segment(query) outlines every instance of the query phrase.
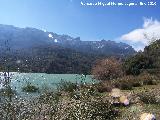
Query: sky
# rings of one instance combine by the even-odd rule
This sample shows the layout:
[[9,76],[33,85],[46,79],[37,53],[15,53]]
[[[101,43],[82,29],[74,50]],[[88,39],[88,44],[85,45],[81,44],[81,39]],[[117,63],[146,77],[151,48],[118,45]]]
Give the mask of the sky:
[[[85,40],[89,41],[100,40],[104,39],[107,40],[113,40],[117,42],[124,42],[129,44],[133,46],[137,50],[143,50],[144,46],[148,44],[150,39],[160,37],[160,2],[157,0],[0,0],[0,24],[13,25],[17,27],[31,27],[45,30],[59,34],[65,34],[69,35],[73,37],[81,37],[81,40]],[[146,3],[151,2],[156,3],[156,5],[130,6],[91,6],[85,5],[88,3],[97,3],[98,1],[102,3],[114,2],[133,3],[137,3],[141,2]]]

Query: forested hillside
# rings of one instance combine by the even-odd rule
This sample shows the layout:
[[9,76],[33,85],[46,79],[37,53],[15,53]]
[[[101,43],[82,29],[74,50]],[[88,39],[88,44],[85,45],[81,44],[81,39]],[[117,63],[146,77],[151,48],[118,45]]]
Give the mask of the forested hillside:
[[127,74],[130,74],[137,75],[144,71],[153,72],[151,73],[158,72],[160,71],[160,40],[156,40],[158,41],[155,41],[148,46],[145,47],[144,52],[140,52],[138,53],[134,56],[127,59],[124,64],[125,68]]
[[90,74],[91,68],[94,63],[97,59],[101,59],[105,57],[116,56],[114,57],[123,58],[135,54],[135,50],[127,44],[123,43],[117,43],[113,41],[109,40],[93,41],[81,41],[80,37],[74,38],[70,36],[66,35],[59,35],[55,33],[41,30],[33,28],[20,28],[9,25],[0,25],[0,65],[1,71],[3,71],[10,66],[10,70],[14,71],[27,72],[35,72],[58,73],[79,73]]

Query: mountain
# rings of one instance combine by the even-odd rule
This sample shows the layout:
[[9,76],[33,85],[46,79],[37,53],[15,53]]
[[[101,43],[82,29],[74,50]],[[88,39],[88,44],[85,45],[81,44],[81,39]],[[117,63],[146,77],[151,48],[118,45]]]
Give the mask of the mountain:
[[63,47],[68,48],[75,50],[79,52],[90,53],[100,54],[107,55],[115,55],[122,56],[129,55],[135,53],[134,49],[130,46],[124,43],[117,43],[113,41],[109,40],[108,41],[104,40],[98,41],[81,41],[80,37],[74,38],[67,35],[59,35],[55,33],[44,31],[33,28],[19,28],[9,25],[0,25],[0,43],[1,47],[4,46],[5,41],[8,40],[9,42],[9,44],[13,50],[16,49],[32,48],[32,47],[40,45],[44,45],[44,44],[48,45],[52,44],[54,45],[58,45]]
[[[21,71],[28,72],[36,72],[59,73],[89,73],[90,70],[95,60],[100,59],[104,57],[114,56],[123,58],[127,56],[131,55],[135,53],[134,49],[130,46],[124,43],[117,43],[113,41],[109,40],[93,41],[81,41],[80,37],[74,38],[70,36],[66,35],[59,35],[55,33],[41,30],[33,28],[20,28],[9,25],[4,25],[0,24],[0,64],[3,70],[6,65],[5,59],[9,59],[11,68],[13,71],[21,66]],[[14,64],[18,61],[19,64]]]
[[71,48],[77,51],[81,52],[86,53],[86,52],[92,54],[99,54],[109,56],[126,56],[132,54],[136,53],[135,52],[134,49],[130,46],[126,44],[122,43],[117,43],[113,41],[107,40],[109,41],[104,40],[98,41],[81,41],[80,38],[76,38],[69,42],[65,42],[61,41],[56,43],[59,45],[67,48]]

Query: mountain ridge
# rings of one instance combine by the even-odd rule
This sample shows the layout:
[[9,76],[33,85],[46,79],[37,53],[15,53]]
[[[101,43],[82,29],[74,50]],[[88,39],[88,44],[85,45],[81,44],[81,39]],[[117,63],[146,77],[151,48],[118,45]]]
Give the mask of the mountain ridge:
[[[21,28],[15,27],[11,25],[4,25],[0,24],[0,42],[2,41],[9,40],[10,44],[11,44],[12,48],[19,49],[19,48],[32,47],[33,45],[40,44],[40,45],[47,44],[56,44],[63,47],[70,47],[70,48],[78,51],[79,52],[94,51],[91,53],[100,51],[100,54],[104,54],[104,52],[106,56],[107,52],[107,51],[111,51],[110,52],[115,50],[115,48],[118,49],[117,51],[112,54],[121,54],[125,53],[130,54],[134,53],[135,51],[132,47],[125,43],[118,43],[114,41],[109,40],[93,41],[83,41],[78,37],[74,38],[70,36],[66,35],[59,35],[55,33],[41,30],[34,28],[27,27],[25,28]],[[111,48],[114,47],[113,49]],[[107,48],[108,46],[108,49]],[[81,49],[82,48],[84,49]]]
[[[11,25],[4,25],[0,24],[0,57],[2,69],[6,66],[5,60],[8,56],[11,62],[9,63],[13,70],[17,70],[21,64],[21,72],[35,72],[58,73],[89,73],[92,66],[96,60],[106,57],[115,56],[121,58],[131,55],[135,54],[135,50],[132,47],[125,43],[117,43],[114,41],[109,40],[93,41],[82,41],[80,37],[73,38],[73,37],[66,35],[59,35],[55,33],[41,30],[34,28],[27,27],[25,28],[21,28],[15,27]],[[6,53],[8,47],[11,52],[7,55]],[[21,61],[20,65],[15,61]]]

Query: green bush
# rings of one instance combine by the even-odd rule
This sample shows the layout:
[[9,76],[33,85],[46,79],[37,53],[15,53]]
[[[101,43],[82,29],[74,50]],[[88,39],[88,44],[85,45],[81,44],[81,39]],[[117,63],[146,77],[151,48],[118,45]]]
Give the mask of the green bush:
[[143,53],[140,52],[136,54],[136,55],[126,59],[123,65],[124,71],[125,71],[127,75],[138,75],[142,72],[140,71],[144,69],[149,69],[153,68],[153,62],[151,58]]
[[11,89],[9,86],[8,88],[4,88],[0,90],[0,96],[14,96],[16,93],[16,91]]
[[62,80],[61,81],[58,85],[57,83],[57,87],[58,91],[72,92],[74,92],[77,88],[78,90],[78,86],[77,83],[73,83],[69,81],[70,82]]
[[145,72],[137,76],[131,76],[133,75],[127,76],[123,76],[125,77],[119,78],[117,79],[112,81],[112,86],[119,88],[123,90],[130,90],[134,87],[140,87],[144,85],[156,85],[158,82],[159,81],[157,77],[153,75],[149,74]]
[[22,86],[22,91],[27,92],[36,92],[40,89],[39,88],[31,84],[32,83],[27,83],[27,85],[23,87]]

